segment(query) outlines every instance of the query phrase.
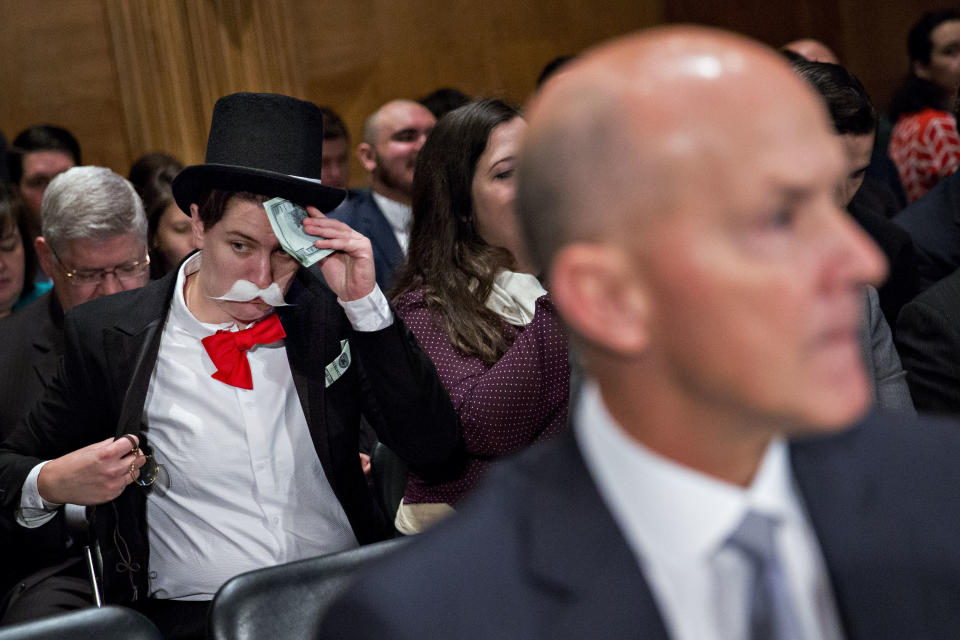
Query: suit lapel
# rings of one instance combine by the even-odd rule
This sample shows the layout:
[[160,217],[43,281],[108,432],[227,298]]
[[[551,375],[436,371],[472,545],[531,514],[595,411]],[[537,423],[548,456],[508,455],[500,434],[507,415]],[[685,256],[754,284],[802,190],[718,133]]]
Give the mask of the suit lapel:
[[549,621],[545,638],[580,638],[596,636],[598,629],[604,629],[605,638],[633,638],[642,636],[646,640],[667,640],[668,636],[649,587],[632,552],[607,508],[586,468],[572,433],[566,433],[556,462],[535,470],[545,476],[535,483],[544,489],[541,496],[531,496],[530,505],[536,505],[531,514],[527,543],[530,579],[551,603],[553,610],[544,617]]
[[43,388],[47,387],[58,369],[59,357],[63,350],[63,312],[55,294],[51,291],[45,295],[49,296],[45,302],[47,316],[46,321],[41,323],[40,329],[34,337],[32,343],[34,351],[38,354],[34,361],[34,372],[38,377]]
[[[157,357],[160,344],[162,322],[160,318],[155,318],[134,334],[125,334],[118,332],[105,332],[105,342],[110,350],[111,342],[117,354],[121,354],[117,362],[118,370],[129,371],[129,381],[121,396],[123,400],[116,429],[117,436],[127,433],[140,434],[142,416],[149,384]],[[124,380],[119,380],[121,386]]]
[[149,284],[142,291],[144,300],[133,308],[129,316],[117,319],[115,325],[104,329],[103,340],[108,370],[113,372],[113,392],[120,402],[115,434],[133,433],[140,436],[143,412],[150,380],[157,360],[162,334],[162,328],[168,314],[176,280],[177,271],[173,271],[160,280]]
[[[851,639],[872,636],[862,634],[861,621],[877,617],[868,610],[860,610],[865,601],[856,594],[868,594],[875,588],[869,575],[865,575],[861,568],[871,566],[876,559],[869,557],[873,552],[861,535],[864,530],[854,525],[854,519],[866,514],[883,512],[877,479],[862,473],[856,462],[861,453],[856,450],[857,432],[870,426],[861,425],[835,435],[790,443],[790,455],[793,474],[826,565],[844,637]],[[876,532],[885,525],[878,522]]]
[[[335,357],[330,351],[326,334],[332,325],[326,316],[331,312],[324,296],[318,296],[309,289],[313,286],[323,286],[304,269],[300,269],[286,296],[289,306],[278,309],[278,315],[286,333],[285,345],[293,379],[316,452],[331,484],[335,487],[330,444],[325,406],[324,365]],[[322,354],[322,358],[317,362],[316,354]]]

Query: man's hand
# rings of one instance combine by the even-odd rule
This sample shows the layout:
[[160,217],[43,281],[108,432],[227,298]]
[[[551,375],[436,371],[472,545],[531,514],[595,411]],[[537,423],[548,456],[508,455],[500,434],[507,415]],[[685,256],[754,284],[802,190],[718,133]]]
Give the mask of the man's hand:
[[303,220],[304,230],[309,234],[323,237],[315,242],[315,246],[322,249],[333,249],[334,252],[319,262],[320,268],[329,287],[343,301],[349,301],[361,298],[373,291],[376,280],[372,249],[369,239],[355,231],[345,223],[327,217],[314,207],[306,207],[310,217]]
[[369,475],[372,469],[371,459],[369,455],[361,452],[359,453],[361,465],[362,470],[365,475]]
[[133,454],[134,448],[129,438],[123,437],[116,440],[111,438],[80,449],[50,461],[42,467],[37,479],[39,495],[46,501],[61,504],[96,505],[108,502],[120,495],[126,486],[139,476],[140,469],[146,460],[146,456]]

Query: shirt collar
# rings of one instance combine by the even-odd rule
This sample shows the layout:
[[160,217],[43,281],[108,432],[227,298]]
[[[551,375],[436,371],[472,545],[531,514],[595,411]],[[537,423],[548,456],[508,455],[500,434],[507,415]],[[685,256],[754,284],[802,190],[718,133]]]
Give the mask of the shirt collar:
[[200,270],[202,251],[198,251],[187,259],[181,266],[178,275],[171,307],[170,317],[176,327],[197,338],[202,339],[220,330],[236,330],[240,328],[234,323],[205,323],[198,320],[189,309],[186,304],[184,294],[186,278]]
[[651,450],[627,434],[609,414],[596,384],[590,381],[585,384],[577,411],[574,429],[589,467],[629,542],[639,556],[649,553],[680,563],[697,562],[719,550],[749,509],[780,519],[803,517],[793,486],[786,441],[776,437],[767,449],[753,482],[746,488],[733,485],[680,464]]
[[372,196],[390,225],[395,232],[407,232],[408,230],[411,217],[411,207],[407,205],[388,198],[378,193],[372,191]]

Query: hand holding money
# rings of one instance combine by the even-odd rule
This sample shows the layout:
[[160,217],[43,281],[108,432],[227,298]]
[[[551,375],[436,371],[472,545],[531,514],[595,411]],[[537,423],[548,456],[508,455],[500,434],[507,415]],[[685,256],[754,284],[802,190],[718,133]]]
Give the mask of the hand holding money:
[[300,262],[303,266],[308,267],[330,254],[332,250],[319,248],[315,246],[317,238],[307,233],[302,222],[310,216],[304,207],[279,197],[264,201],[264,206],[273,231],[284,250]]
[[356,232],[344,223],[327,217],[314,207],[305,208],[282,198],[274,198],[263,203],[267,216],[281,246],[304,266],[308,267],[318,262],[329,287],[344,301],[354,300],[368,295],[375,286],[375,272],[370,242],[366,237]]
[[343,222],[327,217],[314,207],[307,207],[308,216],[303,222],[303,228],[315,241],[315,247],[324,250],[334,251],[319,261],[319,266],[328,285],[341,300],[346,301],[354,300],[364,297],[374,290],[376,282],[372,248],[369,239],[354,230]]

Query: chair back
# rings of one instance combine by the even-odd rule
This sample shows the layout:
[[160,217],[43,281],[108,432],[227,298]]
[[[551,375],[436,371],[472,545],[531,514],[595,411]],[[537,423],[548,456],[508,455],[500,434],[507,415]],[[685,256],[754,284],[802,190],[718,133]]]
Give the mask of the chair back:
[[10,626],[0,629],[0,640],[99,640],[103,638],[122,638],[126,640],[162,640],[162,636],[156,626],[142,614],[129,608],[111,605],[100,608],[89,608]]
[[378,499],[382,508],[392,525],[406,489],[408,474],[407,464],[395,453],[380,441],[376,443],[371,460],[371,471]]
[[280,638],[292,640],[315,637],[321,621],[332,603],[352,582],[361,568],[384,557],[406,542],[402,537],[341,552],[244,573],[228,580],[215,595],[211,608],[208,629],[213,640],[249,640],[269,638]]

